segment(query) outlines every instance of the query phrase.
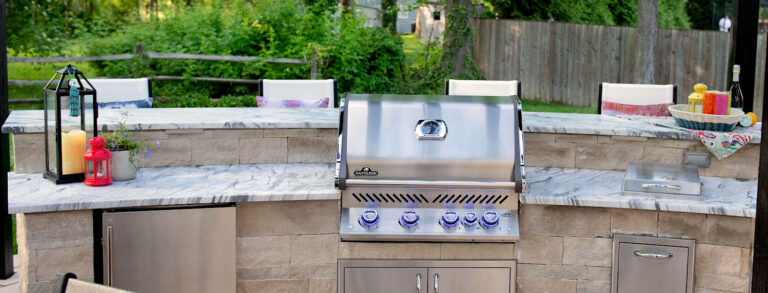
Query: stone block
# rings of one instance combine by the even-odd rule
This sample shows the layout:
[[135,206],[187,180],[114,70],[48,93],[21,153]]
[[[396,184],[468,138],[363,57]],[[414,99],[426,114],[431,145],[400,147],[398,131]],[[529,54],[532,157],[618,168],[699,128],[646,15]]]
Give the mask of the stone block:
[[331,264],[314,264],[296,265],[292,265],[287,268],[287,279],[297,279],[320,278],[331,278],[336,277],[337,273],[337,263]]
[[278,137],[285,138],[289,137],[289,129],[286,129],[274,128],[272,129],[264,129],[263,136],[264,137]]
[[318,132],[317,128],[301,128],[299,129],[288,129],[288,137],[316,137],[318,136]]
[[24,134],[18,133],[20,134],[13,134],[11,135],[14,145],[19,145],[23,146],[34,145],[38,144],[44,146],[44,141],[45,137],[44,133],[22,133]]
[[637,161],[641,161],[643,157],[643,145],[618,145],[596,144],[590,145],[579,145],[576,147],[575,160],[575,168],[610,170],[625,170],[630,162]]
[[238,268],[248,268],[278,265],[286,265],[290,264],[290,236],[264,236],[260,237],[245,237],[237,239],[236,263]]
[[571,280],[540,279],[519,279],[517,283],[517,293],[576,293],[577,287],[577,281]]
[[15,140],[13,145],[14,153],[14,162],[13,171],[17,173],[41,173],[45,171],[45,147],[44,142],[25,144],[19,144]]
[[324,137],[329,136],[338,137],[339,133],[337,128],[321,128],[317,129],[317,136]]
[[703,277],[706,276],[731,276],[735,277],[748,278],[750,269],[749,265],[751,256],[749,249],[743,248],[702,244],[697,244],[695,250],[695,275]]
[[611,293],[611,282],[607,281],[598,281],[584,280],[580,280],[577,284],[577,293]]
[[596,144],[598,141],[598,136],[594,135],[583,135],[563,134],[555,134],[555,142],[561,143],[565,142],[566,143],[573,143],[592,144]]
[[410,259],[440,259],[440,243],[419,243],[365,242],[340,242],[339,257],[343,259],[380,259],[387,260]]
[[21,214],[17,215],[19,222],[17,227],[21,226],[26,235],[24,243],[28,249],[41,249],[92,245],[93,241],[93,228],[92,211],[74,211]]
[[132,131],[131,133],[134,138],[144,140],[148,142],[149,143],[150,141],[154,142],[154,140],[163,140],[168,139],[168,135],[165,131],[161,130],[143,130],[141,131]]
[[272,266],[267,266],[247,267],[237,268],[236,274],[237,274],[236,281],[253,280],[265,280],[284,279],[288,279],[288,270],[289,266],[283,265],[276,265]]
[[510,243],[442,243],[440,248],[441,254],[441,259],[469,259],[502,260],[508,260],[515,259],[514,244]]
[[517,263],[517,279],[541,279],[546,278],[546,265],[540,264],[525,264]]
[[752,244],[753,234],[753,223],[751,218],[713,215],[707,215],[706,227],[707,231],[706,236],[702,239],[697,239],[698,243],[703,243],[727,246],[732,246],[746,248],[750,248]]
[[290,250],[290,263],[294,265],[301,264],[335,264],[338,258],[339,244],[339,234],[323,234],[321,235],[294,235],[290,236],[291,249]]
[[655,236],[657,235],[658,213],[659,212],[653,211],[626,209],[611,209],[611,232],[623,234],[642,235]]
[[204,129],[196,128],[191,129],[171,129],[165,130],[166,134],[169,139],[194,139],[209,138],[213,138],[213,131]]
[[694,275],[694,287],[699,288],[706,289],[710,289],[733,292],[749,292],[750,282],[750,278],[744,278],[728,276],[698,276]]
[[288,137],[288,163],[326,163],[335,162],[337,147],[337,137]]
[[518,242],[518,259],[520,263],[543,264],[562,264],[563,258],[563,237],[531,236],[528,237],[522,237]]
[[611,281],[612,276],[612,272],[610,267],[595,267],[591,266],[587,268],[587,280],[600,281]]
[[281,235],[320,234],[337,234],[340,220],[338,200],[321,200],[317,201],[294,201],[237,203],[237,233],[238,237]]
[[263,138],[264,129],[216,129],[212,130],[214,138]]
[[189,139],[174,139],[170,140],[160,140],[160,147],[156,148],[151,155],[148,163],[150,167],[181,166],[186,166],[190,165],[191,159],[191,144]]
[[611,266],[612,240],[608,238],[593,238],[571,237],[565,237],[563,247],[563,264],[583,265],[592,266],[598,266],[607,267]]
[[309,293],[335,293],[337,285],[337,278],[309,278]]
[[535,133],[525,132],[524,135],[524,142],[555,142],[555,135],[550,133]]
[[80,246],[62,247],[46,249],[37,249],[35,259],[37,271],[35,272],[36,276],[35,282],[55,280],[58,272],[71,272],[76,274],[80,280],[93,281],[94,276],[93,257],[93,244],[85,246]]
[[521,235],[558,236],[610,237],[610,233],[611,217],[610,210],[601,208],[572,207],[564,206],[532,205],[524,205],[521,210],[520,225]]
[[575,151],[574,144],[570,143],[540,142],[532,141],[524,141],[525,157],[526,166],[538,167],[575,168]]
[[240,139],[239,154],[241,164],[275,163],[283,163],[287,162],[288,155],[288,142],[286,138],[268,138],[260,138]]
[[[26,284],[21,284],[20,288],[19,288],[21,292],[30,293],[48,293],[53,292],[53,288],[55,284],[55,281],[47,281],[45,282],[38,282]],[[10,291],[10,289],[8,293],[12,292]]]
[[685,149],[677,148],[656,147],[652,146],[645,146],[644,149],[643,162],[655,163],[670,164],[682,164],[684,159],[684,155]]
[[697,140],[683,140],[669,139],[653,138],[649,138],[646,145],[651,146],[657,147],[686,149],[687,150],[692,148],[701,146],[703,144]]
[[239,164],[239,148],[240,146],[239,139],[235,138],[217,138],[213,139],[191,139],[191,165],[210,165],[233,164]]
[[286,280],[270,280],[248,281],[237,281],[237,293],[266,292],[278,293],[301,292],[306,292],[308,289],[308,279],[303,279],[299,280],[295,279],[290,279]]
[[576,280],[581,280],[586,279],[587,275],[587,266],[581,265],[546,265],[546,277],[550,279]]
[[659,212],[658,233],[659,237],[683,238],[690,239],[704,239],[706,235],[706,215],[702,214],[673,212]]
[[710,168],[700,168],[700,176],[722,177],[726,177],[748,179],[756,179],[758,174],[759,155],[760,151],[758,144],[749,144],[727,158],[720,160],[710,156]]
[[648,137],[643,137],[621,136],[602,136],[598,136],[597,144],[616,144],[639,145],[644,145],[648,141]]

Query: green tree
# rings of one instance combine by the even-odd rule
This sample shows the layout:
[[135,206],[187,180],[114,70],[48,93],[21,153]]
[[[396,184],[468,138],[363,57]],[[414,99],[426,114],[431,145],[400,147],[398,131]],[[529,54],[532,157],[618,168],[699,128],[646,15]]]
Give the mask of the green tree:
[[473,57],[473,38],[474,30],[472,24],[472,19],[474,16],[474,6],[472,0],[447,0],[445,5],[446,21],[444,33],[443,52],[440,61],[440,66],[441,72],[451,78],[460,79],[471,79],[475,76],[476,70]]

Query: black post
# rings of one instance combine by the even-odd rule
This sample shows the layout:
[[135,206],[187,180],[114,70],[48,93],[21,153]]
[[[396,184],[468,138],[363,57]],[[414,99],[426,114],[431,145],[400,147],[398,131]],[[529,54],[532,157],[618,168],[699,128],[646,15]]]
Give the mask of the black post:
[[[756,204],[756,208],[754,236],[754,249],[753,256],[751,292],[768,292],[768,237],[764,236],[768,234],[768,141],[761,140],[760,149],[758,185]],[[764,124],[761,133],[761,137],[768,137],[768,132]],[[768,113],[768,103],[763,103],[763,113]],[[764,97],[768,96],[768,88],[764,88]],[[764,82],[768,82],[768,75],[763,78]],[[764,71],[768,74],[768,65]]]
[[[7,186],[8,180],[7,175],[10,169],[9,146],[9,134],[0,134],[0,166],[2,174],[0,174],[1,181],[0,184],[0,235],[2,239],[0,246],[2,257],[0,257],[0,278],[4,279],[13,275],[13,255],[11,217],[8,213],[8,190]],[[6,0],[0,0],[0,125],[4,124],[9,114],[8,104],[8,88],[7,53],[6,30]]]
[[734,63],[741,65],[740,82],[744,98],[743,105],[744,112],[752,112],[753,108],[755,77],[756,61],[758,20],[759,4],[759,0],[740,0],[733,2],[737,2],[736,16],[734,17],[735,27],[733,31],[734,47]]

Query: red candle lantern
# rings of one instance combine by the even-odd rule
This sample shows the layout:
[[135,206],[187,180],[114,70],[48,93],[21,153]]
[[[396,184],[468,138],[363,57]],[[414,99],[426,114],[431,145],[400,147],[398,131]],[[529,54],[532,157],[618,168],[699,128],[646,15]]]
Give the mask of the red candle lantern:
[[109,162],[111,155],[110,151],[104,148],[106,141],[100,137],[95,137],[89,140],[90,148],[84,153],[85,167],[85,177],[84,184],[92,186],[102,186],[111,184],[113,180],[111,178]]

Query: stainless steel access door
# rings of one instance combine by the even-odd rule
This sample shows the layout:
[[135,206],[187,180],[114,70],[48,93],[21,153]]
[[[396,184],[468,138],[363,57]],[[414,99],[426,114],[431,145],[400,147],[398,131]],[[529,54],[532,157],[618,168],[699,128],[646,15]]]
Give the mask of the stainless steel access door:
[[689,261],[689,249],[685,247],[640,244],[632,243],[620,243],[618,252],[619,262],[617,281],[617,293],[639,293],[643,292],[666,293],[680,293],[691,292],[690,288],[687,288],[687,277]]
[[344,290],[340,292],[354,293],[358,292],[363,293],[381,293],[404,292],[413,292],[422,293],[426,292],[427,286],[427,268],[361,268],[345,268]]
[[104,276],[105,284],[119,288],[143,293],[166,292],[236,292],[235,238],[235,207],[218,207],[216,208],[203,208],[117,212],[105,212],[103,216]]
[[468,293],[472,292],[495,293],[505,293],[514,292],[511,280],[512,275],[510,268],[429,268],[429,288],[428,293]]

